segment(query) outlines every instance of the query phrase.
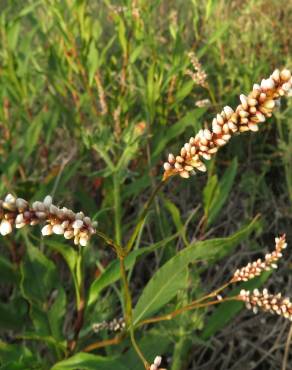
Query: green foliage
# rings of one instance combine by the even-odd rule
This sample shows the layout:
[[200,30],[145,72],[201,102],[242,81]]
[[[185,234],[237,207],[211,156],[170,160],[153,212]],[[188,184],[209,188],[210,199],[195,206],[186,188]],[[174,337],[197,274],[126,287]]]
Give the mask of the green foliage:
[[220,212],[222,208],[227,200],[234,182],[237,170],[238,164],[236,157],[232,162],[230,166],[225,172],[219,182],[216,175],[210,176],[206,185],[203,192],[204,200],[204,209],[205,215],[207,222],[207,226],[210,226],[214,221]]
[[[125,246],[139,220],[139,227],[132,250],[123,258],[126,278],[122,275],[120,262],[102,239],[94,238],[83,251],[56,237],[41,239],[38,228],[25,228],[0,241],[0,369],[101,369],[142,369],[143,365],[129,338],[131,330],[147,360],[151,361],[157,354],[172,356],[173,369],[187,369],[184,357],[193,344],[204,346],[239,313],[243,305],[237,302],[227,302],[215,308],[210,317],[205,309],[190,311],[168,322],[160,322],[157,327],[140,325],[144,319],[173,312],[209,291],[210,281],[206,281],[206,270],[222,263],[241,245],[257,248],[264,243],[256,237],[272,240],[277,232],[291,229],[287,215],[292,203],[291,106],[285,104],[276,116],[276,127],[271,119],[257,137],[240,135],[208,165],[208,177],[199,175],[187,181],[173,178],[154,200],[145,217],[141,218],[143,206],[161,179],[163,162],[169,152],[175,152],[225,105],[235,106],[239,93],[248,91],[254,83],[269,74],[274,66],[290,65],[291,15],[284,0],[240,2],[218,0],[198,1],[169,0],[105,1],[84,0],[62,1],[29,0],[24,2],[5,1],[0,6],[0,195],[10,192],[33,201],[51,193],[57,203],[84,212],[98,221],[98,228],[116,243]],[[97,323],[132,316],[133,325],[118,333],[105,330],[94,333],[91,327]],[[193,69],[188,54],[191,50],[196,54],[207,74],[208,87],[197,85],[186,72]],[[125,279],[129,283],[132,299],[132,313],[126,300]],[[243,286],[254,287],[262,285],[268,275]],[[211,101],[204,108],[195,103],[204,99]],[[85,349],[98,343],[97,347],[86,354]],[[102,346],[115,338],[114,346]],[[225,282],[226,276],[219,276],[218,281]],[[254,216],[262,213],[261,222]],[[233,265],[228,270],[232,276]]]
[[229,252],[239,243],[247,237],[257,227],[257,222],[253,221],[251,224],[243,228],[235,234],[227,238],[212,239],[196,243],[186,248],[172,258],[155,273],[144,289],[142,294],[137,303],[134,310],[134,324],[138,323],[150,315],[152,315],[177,295],[178,289],[182,289],[187,285],[184,278],[186,267],[191,263],[206,261],[207,262],[217,260],[225,255]]
[[97,369],[104,370],[109,370],[113,369],[122,370],[128,369],[119,360],[108,357],[106,358],[103,357],[85,353],[78,353],[70,358],[59,362],[55,364],[52,368],[52,370],[66,370],[64,369],[72,370],[76,370],[81,368],[85,370],[93,370]]

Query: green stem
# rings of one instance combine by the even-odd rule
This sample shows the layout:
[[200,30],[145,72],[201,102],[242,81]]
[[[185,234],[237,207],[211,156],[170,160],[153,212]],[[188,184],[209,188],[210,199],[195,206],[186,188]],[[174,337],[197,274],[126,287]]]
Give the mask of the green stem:
[[84,287],[83,264],[83,248],[79,248],[77,257],[76,266],[74,279],[76,296],[76,317],[74,325],[74,339],[68,343],[69,348],[70,352],[74,351],[77,345],[78,340],[80,331],[82,328],[84,321],[85,300]]
[[192,344],[192,342],[190,338],[186,337],[184,333],[181,333],[181,335],[178,340],[175,344],[173,354],[172,356],[173,360],[171,368],[171,370],[181,370],[185,368],[184,366],[189,353],[190,353],[190,349]]
[[95,231],[96,235],[105,241],[105,243],[109,245],[109,246],[113,248],[118,255],[123,254],[122,251],[122,247],[116,243],[110,238],[106,235],[100,231],[98,230]]
[[115,211],[114,213],[115,233],[115,242],[119,245],[121,245],[122,236],[121,227],[121,219],[122,215],[121,208],[120,185],[119,176],[115,173],[113,177],[114,187],[114,207]]
[[163,187],[167,180],[163,181],[162,179],[154,189],[150,197],[146,203],[145,204],[142,212],[140,216],[139,217],[138,222],[133,232],[130,237],[125,249],[126,255],[130,252],[135,242],[136,238],[139,233],[140,230],[143,225],[145,218],[150,207],[153,201],[160,190]]
[[124,292],[124,305],[125,319],[127,327],[129,327],[131,323],[132,319],[132,301],[130,291],[126,274],[124,259],[122,256],[120,259],[120,269]]
[[132,344],[137,354],[143,363],[145,367],[145,369],[149,369],[149,365],[143,354],[140,349],[136,341],[135,336],[132,317],[132,300],[128,282],[126,272],[124,261],[124,257],[120,257],[120,269],[124,292],[124,309],[126,325],[130,332],[130,336]]

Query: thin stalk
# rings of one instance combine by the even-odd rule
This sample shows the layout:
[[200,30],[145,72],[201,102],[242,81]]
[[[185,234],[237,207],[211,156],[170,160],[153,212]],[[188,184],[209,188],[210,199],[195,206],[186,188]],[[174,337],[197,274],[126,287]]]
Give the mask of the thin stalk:
[[149,364],[145,358],[137,343],[135,338],[133,326],[131,324],[130,331],[130,336],[132,344],[137,354],[143,363],[146,370],[148,370],[150,365]]
[[216,290],[207,295],[200,298],[191,302],[190,305],[196,304],[201,302],[218,295],[218,293],[222,291],[230,285],[232,281],[229,281],[229,282],[216,289]]
[[97,231],[95,232],[97,236],[104,240],[106,244],[107,244],[114,249],[114,250],[118,255],[122,254],[122,247],[116,243],[110,238],[106,235],[100,231],[99,230],[95,230]]
[[118,335],[115,337],[114,338],[101,341],[93,343],[89,345],[82,350],[84,352],[90,352],[94,350],[112,345],[116,345],[120,343],[125,337],[125,333],[121,333],[123,334]]
[[291,323],[287,339],[285,346],[285,350],[284,355],[282,366],[282,370],[286,370],[287,369],[289,353],[289,348],[291,343],[292,337],[292,325]]
[[118,180],[118,175],[115,173],[113,177],[114,187],[114,207],[115,211],[114,214],[115,234],[115,242],[119,245],[121,245],[122,236],[121,225],[122,212],[121,209],[120,185],[119,178]]
[[137,326],[139,327],[144,325],[163,321],[167,321],[172,319],[181,314],[184,312],[191,310],[210,306],[219,304],[225,302],[235,300],[237,299],[237,295],[233,297],[228,297],[221,300],[211,301],[204,303],[202,303],[190,304],[174,311],[168,314],[151,318],[141,321]]
[[83,248],[78,248],[78,255],[76,264],[75,277],[77,287],[76,288],[76,309],[77,313],[74,325],[74,339],[68,343],[68,347],[72,353],[76,348],[80,332],[82,328],[84,321],[85,300],[84,287],[83,264]]
[[163,187],[167,180],[165,181],[161,180],[154,189],[150,197],[146,203],[145,204],[142,212],[140,216],[139,217],[138,222],[132,234],[131,235],[129,240],[125,248],[125,251],[127,255],[131,250],[135,242],[137,236],[144,222],[144,220],[151,205],[156,196],[162,187]]
[[145,369],[149,369],[149,365],[143,354],[140,349],[136,341],[134,331],[132,316],[132,300],[128,282],[125,268],[124,259],[125,258],[120,258],[120,268],[123,286],[124,292],[124,309],[126,326],[129,330],[130,332],[130,336],[132,344],[137,354],[143,363],[145,367]]
[[127,278],[125,266],[124,262],[124,258],[120,258],[120,268],[122,281],[123,285],[124,295],[124,310],[126,326],[130,327],[132,319],[132,302],[131,295]]

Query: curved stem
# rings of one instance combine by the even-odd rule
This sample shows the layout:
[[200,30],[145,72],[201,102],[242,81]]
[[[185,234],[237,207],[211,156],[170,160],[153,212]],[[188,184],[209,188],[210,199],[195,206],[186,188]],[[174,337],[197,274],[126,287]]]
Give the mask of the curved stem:
[[101,231],[97,230],[96,230],[95,234],[99,237],[104,240],[106,244],[107,244],[112,248],[113,248],[115,252],[119,255],[123,255],[122,248],[119,244],[115,243],[113,240],[103,233]]

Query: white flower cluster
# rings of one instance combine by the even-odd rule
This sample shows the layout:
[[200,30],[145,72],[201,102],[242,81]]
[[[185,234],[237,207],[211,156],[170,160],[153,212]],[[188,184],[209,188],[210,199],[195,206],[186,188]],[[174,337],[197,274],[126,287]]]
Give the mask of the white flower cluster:
[[121,331],[125,329],[126,325],[124,318],[115,318],[112,321],[108,322],[104,321],[99,323],[94,323],[92,326],[93,331],[96,333],[98,333],[103,330],[106,330],[110,331],[115,332]]
[[246,307],[253,310],[254,313],[256,313],[260,310],[265,311],[282,316],[292,321],[292,304],[289,298],[283,298],[280,292],[276,295],[270,294],[266,288],[261,293],[257,288],[251,292],[247,290],[241,290],[238,299],[246,303]]
[[74,239],[74,244],[84,246],[86,246],[90,238],[96,231],[97,223],[92,221],[81,212],[75,213],[66,207],[60,208],[52,204],[52,196],[46,196],[44,200],[34,202],[31,207],[29,205],[27,201],[21,198],[15,198],[12,194],[8,194],[3,201],[0,199],[0,234],[4,236],[12,232],[14,227],[17,228],[21,228],[27,225],[35,225],[43,223],[45,224],[42,229],[42,235],[46,236],[54,234],[63,235],[65,239]]
[[282,256],[282,251],[288,247],[286,242],[285,235],[282,236],[275,238],[275,250],[271,253],[265,254],[265,260],[259,259],[256,261],[249,263],[245,266],[241,268],[236,270],[231,281],[233,283],[241,281],[247,281],[255,277],[260,275],[264,271],[268,271],[272,269],[272,268],[277,269],[277,262]]
[[288,97],[292,86],[291,72],[286,69],[280,71],[276,69],[269,78],[261,80],[261,85],[255,84],[248,96],[240,94],[240,103],[235,110],[228,106],[224,107],[223,111],[214,118],[212,122],[212,130],[206,129],[201,129],[195,137],[191,137],[189,141],[181,148],[180,155],[175,156],[169,153],[168,161],[164,163],[164,180],[174,175],[179,174],[182,178],[187,178],[196,171],[206,171],[206,167],[201,159],[209,160],[217,152],[219,148],[227,143],[233,134],[248,131],[258,131],[258,125],[270,117],[277,104],[278,99],[282,96],[287,95]]

